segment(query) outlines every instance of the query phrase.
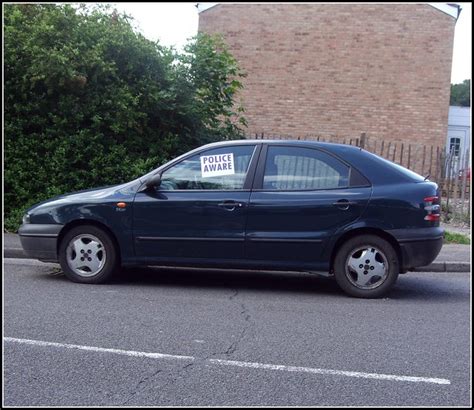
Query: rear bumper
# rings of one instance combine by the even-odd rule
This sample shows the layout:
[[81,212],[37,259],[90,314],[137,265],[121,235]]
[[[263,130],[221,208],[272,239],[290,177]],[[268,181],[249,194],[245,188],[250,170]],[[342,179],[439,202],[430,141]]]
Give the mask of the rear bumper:
[[57,242],[59,234],[64,225],[54,224],[25,224],[20,227],[18,232],[23,249],[27,257],[49,262],[58,262],[57,251]]
[[444,229],[437,227],[431,228],[411,229],[395,230],[390,232],[397,240],[400,246],[402,259],[402,271],[410,270],[415,267],[426,266],[432,263],[438,255],[443,245],[444,233]]

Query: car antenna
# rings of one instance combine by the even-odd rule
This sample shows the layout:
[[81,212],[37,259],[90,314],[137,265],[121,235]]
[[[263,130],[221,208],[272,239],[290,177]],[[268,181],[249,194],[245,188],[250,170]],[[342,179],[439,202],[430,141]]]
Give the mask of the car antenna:
[[425,181],[430,177],[430,173],[429,175],[428,173],[424,180]]

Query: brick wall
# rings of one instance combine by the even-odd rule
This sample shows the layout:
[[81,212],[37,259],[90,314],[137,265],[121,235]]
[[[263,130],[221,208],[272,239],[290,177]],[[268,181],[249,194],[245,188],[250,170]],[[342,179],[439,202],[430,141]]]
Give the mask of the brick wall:
[[286,134],[293,136],[319,135],[356,136],[365,131],[368,137],[390,140],[444,145],[447,133],[452,55],[455,19],[426,4],[337,4],[220,4],[199,14],[199,31],[224,34],[231,51],[247,74],[241,94],[249,124],[247,133]]

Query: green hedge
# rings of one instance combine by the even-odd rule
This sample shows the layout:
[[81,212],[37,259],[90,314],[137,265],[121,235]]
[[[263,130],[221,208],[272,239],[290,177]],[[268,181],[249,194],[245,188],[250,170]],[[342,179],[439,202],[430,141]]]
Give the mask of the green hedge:
[[236,93],[243,86],[239,80],[244,75],[220,38],[199,35],[189,42],[184,52],[180,53],[148,40],[134,30],[131,18],[101,6],[91,9],[67,5],[11,4],[4,6],[4,71],[5,75],[4,144],[5,229],[16,230],[25,209],[37,202],[55,195],[81,189],[127,181],[149,171],[165,161],[190,149],[211,141],[242,137],[241,126],[245,126],[242,107],[234,103]]

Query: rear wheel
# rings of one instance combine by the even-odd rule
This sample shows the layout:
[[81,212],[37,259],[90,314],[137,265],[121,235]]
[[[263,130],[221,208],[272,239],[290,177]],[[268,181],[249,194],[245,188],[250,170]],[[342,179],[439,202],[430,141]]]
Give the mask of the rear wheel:
[[362,235],[350,239],[342,245],[337,254],[334,263],[334,272],[336,280],[339,285],[344,291],[350,295],[362,298],[374,298],[381,297],[391,289],[397,280],[400,268],[397,253],[391,244],[384,239],[375,235]]
[[105,282],[116,272],[119,266],[119,260],[117,251],[111,238],[106,232],[96,226],[88,225],[84,225],[73,228],[65,234],[60,244],[59,251],[59,261],[64,272],[67,277],[74,282],[96,284]]

